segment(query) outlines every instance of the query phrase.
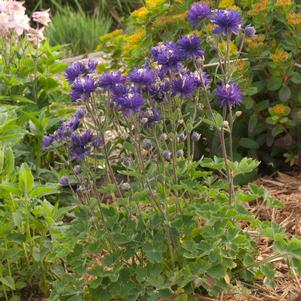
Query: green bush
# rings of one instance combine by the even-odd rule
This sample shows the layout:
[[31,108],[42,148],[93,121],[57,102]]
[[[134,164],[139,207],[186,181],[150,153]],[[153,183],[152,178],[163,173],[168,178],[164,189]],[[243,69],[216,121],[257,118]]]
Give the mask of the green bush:
[[51,24],[47,30],[46,34],[51,45],[67,45],[67,52],[70,48],[70,54],[81,54],[93,51],[95,50],[97,43],[97,37],[108,32],[111,27],[111,21],[101,16],[97,16],[93,17],[89,16],[82,11],[76,11],[66,6],[62,11],[57,12],[53,18]]
[[[288,165],[300,165],[301,151],[300,139],[301,109],[300,95],[301,73],[299,62],[301,53],[300,28],[300,3],[293,1],[272,1],[224,0],[219,2],[218,7],[235,9],[242,13],[246,23],[255,24],[258,36],[254,39],[246,39],[242,50],[244,60],[234,63],[237,76],[241,78],[241,84],[247,88],[245,92],[245,102],[241,107],[242,115],[238,121],[235,130],[235,147],[234,154],[237,159],[247,154],[263,161],[268,169],[274,169],[283,165],[284,160]],[[127,71],[133,68],[137,62],[142,62],[145,56],[147,56],[151,47],[163,38],[173,40],[181,35],[195,31],[187,19],[187,11],[192,1],[176,1],[159,0],[155,1],[146,1],[146,6],[134,11],[128,19],[124,30],[117,30],[101,37],[98,49],[111,55],[111,61],[101,66],[99,70],[106,70],[122,68]],[[203,132],[207,137],[208,145],[201,147],[203,152],[207,149],[216,154],[219,145],[216,139],[209,134],[204,127]],[[213,8],[217,8],[216,1],[211,1]],[[231,48],[235,52],[235,47],[234,43]],[[212,30],[209,25],[206,31]],[[208,41],[203,41],[207,45]]]

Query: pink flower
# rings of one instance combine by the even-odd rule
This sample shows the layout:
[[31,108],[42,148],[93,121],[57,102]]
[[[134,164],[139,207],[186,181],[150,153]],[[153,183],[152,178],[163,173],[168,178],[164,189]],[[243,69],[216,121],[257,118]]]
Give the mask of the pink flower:
[[42,24],[44,26],[48,26],[48,25],[51,21],[49,13],[49,9],[47,10],[34,12],[32,15],[33,20],[38,23]]
[[29,28],[29,23],[30,19],[28,17],[25,13],[25,7],[23,6],[23,2],[20,2],[12,0],[6,0],[2,1],[0,0],[0,32],[6,35],[11,31],[15,33],[19,36],[23,34],[23,32]]
[[29,41],[35,44],[38,44],[38,42],[45,40],[45,37],[43,33],[44,29],[44,27],[39,29],[36,29],[29,27],[26,34],[28,41]]

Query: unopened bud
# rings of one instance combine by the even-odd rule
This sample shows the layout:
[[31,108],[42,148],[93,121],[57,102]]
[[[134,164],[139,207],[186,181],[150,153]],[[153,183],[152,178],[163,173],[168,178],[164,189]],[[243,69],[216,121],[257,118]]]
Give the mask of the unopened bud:
[[152,147],[152,143],[150,139],[144,139],[143,144],[143,149],[148,150],[150,150]]
[[228,128],[229,126],[229,122],[227,121],[223,121],[222,125],[224,126],[222,127]]
[[168,139],[168,135],[166,133],[162,133],[160,137],[161,140],[166,141]]
[[191,137],[192,141],[197,142],[200,140],[201,136],[199,133],[195,132],[193,132]]
[[129,183],[127,182],[123,183],[120,185],[121,190],[128,191],[132,188],[131,187]]
[[180,158],[184,156],[184,154],[183,150],[178,150],[176,153],[177,158]]
[[166,149],[163,153],[163,158],[167,161],[169,161],[171,158],[171,152],[167,150]]
[[236,111],[235,115],[236,117],[240,117],[242,115],[242,111]]

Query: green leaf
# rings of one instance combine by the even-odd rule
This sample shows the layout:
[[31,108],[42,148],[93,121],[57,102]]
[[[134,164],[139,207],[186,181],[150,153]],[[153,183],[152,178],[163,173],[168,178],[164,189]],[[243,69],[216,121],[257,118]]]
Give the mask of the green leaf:
[[0,184],[0,191],[1,189],[7,192],[12,193],[18,195],[20,191],[19,190],[17,186],[15,184],[11,183],[4,182]]
[[285,86],[281,88],[278,94],[279,96],[279,98],[280,100],[285,102],[289,100],[291,96],[291,91],[289,87]]
[[248,130],[249,134],[253,134],[257,126],[258,121],[258,117],[257,114],[252,114],[249,120],[248,126]]
[[32,191],[34,184],[34,178],[32,174],[30,169],[26,163],[23,163],[20,168],[19,173],[19,188],[23,193],[28,194]]
[[249,138],[241,138],[239,142],[239,145],[246,148],[251,149],[258,149],[259,147],[258,141],[257,143],[256,141]]
[[281,78],[273,77],[273,78],[267,81],[267,89],[271,91],[273,91],[277,90],[281,87],[282,83],[282,79]]
[[[33,197],[40,197],[48,195],[55,194],[59,192],[58,187],[57,185],[53,186],[53,187],[45,185],[41,186],[34,187],[30,194]],[[52,183],[51,185],[53,185]]]
[[213,278],[218,279],[219,279],[223,278],[226,274],[226,270],[224,266],[221,264],[217,264],[219,265],[216,265],[210,268],[207,273],[209,273],[207,274]]
[[277,125],[274,127],[273,127],[272,131],[272,135],[274,138],[278,135],[284,132],[285,129],[284,128],[282,125],[279,124]]
[[0,282],[4,285],[8,287],[13,290],[15,290],[15,284],[14,280],[11,276],[8,276],[4,277],[0,277]]
[[301,84],[301,76],[298,72],[294,72],[293,75],[290,80],[295,84]]
[[260,162],[255,160],[251,158],[244,157],[240,162],[232,162],[232,167],[234,176],[236,176],[240,174],[245,174],[249,173],[253,171],[259,166]]

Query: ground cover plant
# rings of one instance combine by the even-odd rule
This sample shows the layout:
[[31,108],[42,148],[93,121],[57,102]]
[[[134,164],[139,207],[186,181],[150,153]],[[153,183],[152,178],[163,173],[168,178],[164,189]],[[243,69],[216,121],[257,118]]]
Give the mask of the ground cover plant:
[[[242,14],[247,24],[252,24],[256,26],[257,35],[255,39],[246,38],[242,52],[243,58],[236,67],[236,74],[241,77],[241,84],[245,89],[245,101],[240,108],[243,114],[237,122],[239,124],[234,135],[234,157],[240,159],[246,155],[261,160],[264,164],[266,170],[270,171],[280,166],[284,167],[284,162],[289,166],[295,166],[300,164],[300,78],[300,5],[297,1],[244,1],[225,0],[211,2],[213,8],[227,9],[231,8]],[[191,1],[163,1],[146,1],[146,5],[133,12],[126,22],[124,29],[114,31],[107,35],[100,37],[100,44],[98,49],[111,54],[112,60],[100,66],[100,70],[123,68],[127,71],[131,70],[137,62],[142,63],[150,48],[163,39],[179,38],[182,34],[190,34],[199,30],[186,18]],[[207,136],[208,144],[202,151],[207,148],[208,153],[217,153],[218,138]],[[232,44],[230,48],[231,59],[235,58],[236,45]],[[208,52],[208,63],[215,63],[217,59]],[[207,32],[212,32],[212,27],[209,23],[206,28]],[[210,47],[204,38],[204,48]],[[207,130],[203,129],[202,134],[207,135]]]
[[[240,86],[240,77],[235,71],[241,60],[240,55],[246,38],[255,38],[255,28],[250,25],[244,25],[240,14],[233,9],[213,11],[206,3],[197,3],[190,7],[189,19],[206,37],[208,43],[205,50],[199,36],[195,33],[173,41],[163,41],[153,48],[142,66],[137,66],[125,76],[118,72],[97,74],[97,63],[90,61],[86,63],[78,62],[67,68],[66,77],[71,87],[71,99],[81,106],[71,119],[66,121],[52,134],[43,138],[44,149],[57,154],[62,151],[65,163],[71,169],[59,180],[62,188],[72,191],[80,203],[74,211],[74,217],[56,244],[57,258],[64,257],[65,272],[59,275],[53,285],[50,300],[157,300],[161,298],[172,298],[176,300],[197,300],[202,295],[217,296],[240,283],[251,284],[258,282],[272,285],[275,271],[272,262],[277,258],[285,258],[295,272],[300,272],[301,249],[299,237],[287,238],[280,226],[272,222],[259,220],[245,208],[244,203],[261,198],[272,206],[280,206],[276,199],[270,196],[264,188],[251,184],[247,193],[234,185],[234,181],[241,175],[247,174],[258,168],[259,162],[246,157],[238,161],[234,159],[233,136],[235,124],[241,115],[239,107],[244,101],[245,92]],[[205,123],[219,140],[219,155],[212,158],[205,157],[196,152],[196,145],[203,139],[197,129]],[[257,261],[258,249],[250,232],[267,237],[272,245],[273,256]],[[209,73],[205,72],[207,52],[216,58],[210,65],[213,71]],[[230,53],[233,43],[239,51]],[[209,24],[213,27],[210,33],[205,32]]]

